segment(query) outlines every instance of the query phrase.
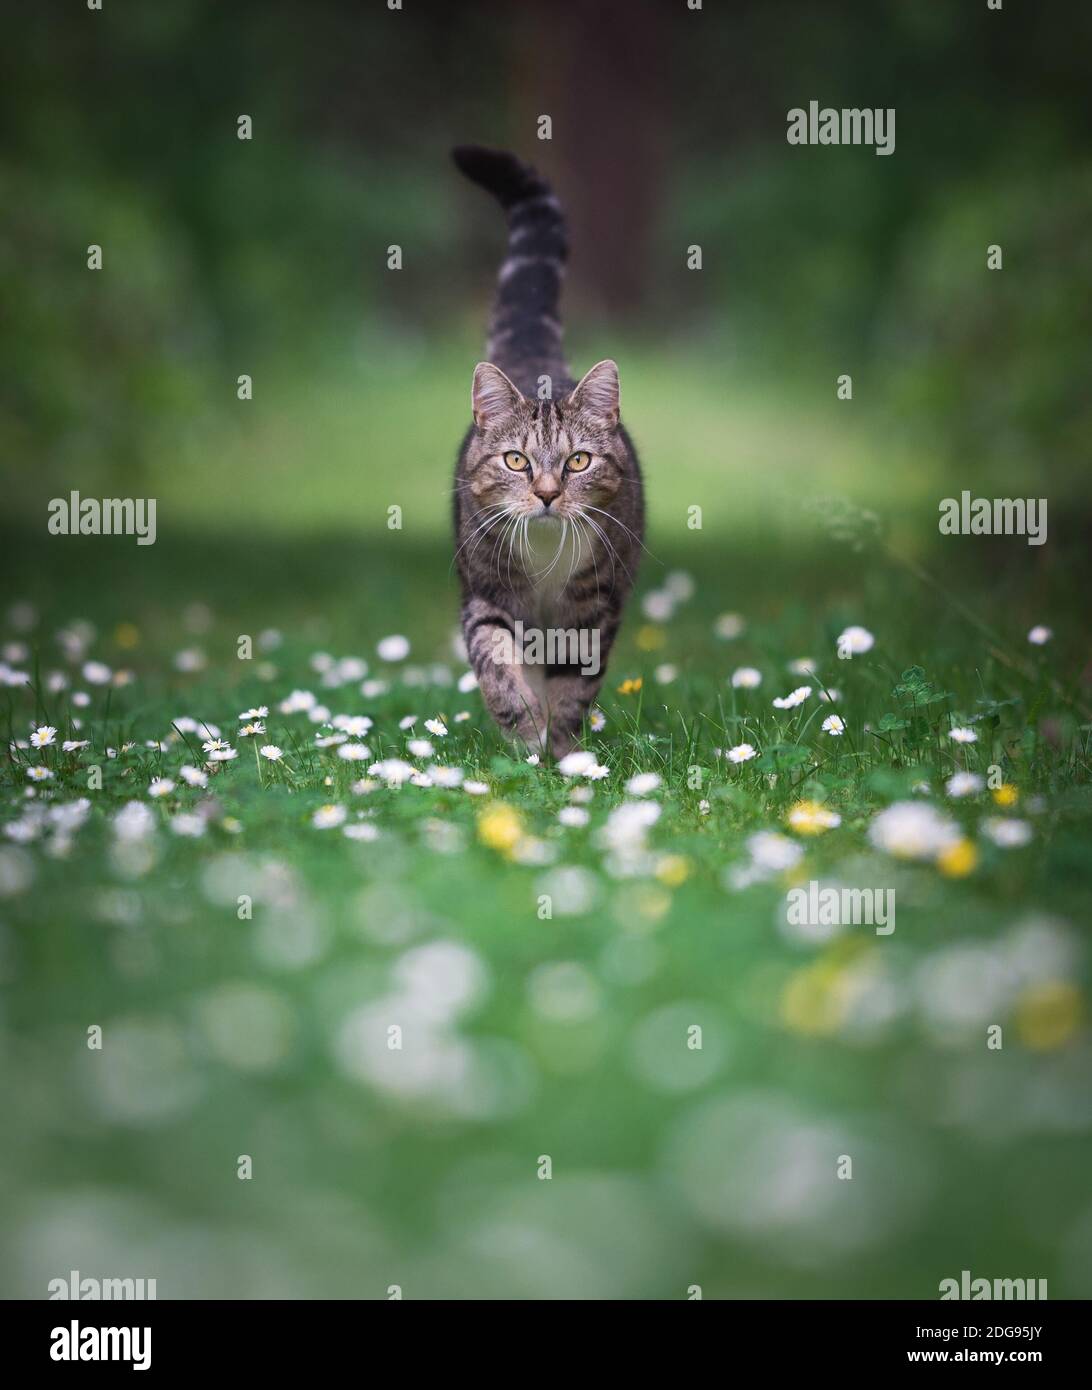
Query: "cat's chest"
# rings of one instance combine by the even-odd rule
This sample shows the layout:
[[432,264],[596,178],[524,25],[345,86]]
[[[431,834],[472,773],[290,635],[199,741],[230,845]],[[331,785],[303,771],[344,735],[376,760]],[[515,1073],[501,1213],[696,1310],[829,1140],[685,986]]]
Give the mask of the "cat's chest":
[[554,522],[532,521],[527,527],[527,544],[524,559],[524,571],[528,584],[528,598],[536,616],[542,619],[555,615],[564,607],[566,586],[580,564],[582,551],[586,546],[581,541],[574,525]]

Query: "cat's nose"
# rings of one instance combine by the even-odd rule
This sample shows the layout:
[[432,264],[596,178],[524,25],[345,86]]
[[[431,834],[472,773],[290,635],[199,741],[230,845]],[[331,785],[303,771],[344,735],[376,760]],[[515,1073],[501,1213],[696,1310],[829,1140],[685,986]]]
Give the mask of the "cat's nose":
[[551,503],[559,494],[561,490],[560,483],[550,475],[543,475],[535,481],[532,490],[535,496],[539,498],[545,507],[549,507]]

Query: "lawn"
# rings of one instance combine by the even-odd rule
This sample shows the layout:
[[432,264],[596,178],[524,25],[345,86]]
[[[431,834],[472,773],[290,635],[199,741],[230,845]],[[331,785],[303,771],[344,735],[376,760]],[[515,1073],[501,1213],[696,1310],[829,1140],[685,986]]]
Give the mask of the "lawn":
[[[650,552],[605,684],[586,765],[567,774],[512,753],[489,722],[453,640],[457,597],[444,530],[447,471],[465,404],[459,375],[428,373],[430,409],[412,410],[418,366],[392,368],[394,406],[315,381],[214,440],[197,433],[158,463],[159,541],[144,551],[125,539],[45,538],[44,524],[7,530],[2,702],[9,730],[0,857],[4,1145],[2,1294],[38,1298],[60,1273],[157,1278],[159,1297],[508,1297],[878,1297],[932,1297],[950,1275],[1047,1278],[1052,1298],[1092,1294],[1092,1211],[1088,1196],[1089,689],[1081,681],[1084,603],[1073,577],[1080,541],[1056,521],[1048,564],[1018,538],[937,537],[942,468],[819,406],[708,388],[649,359],[632,371],[635,429],[650,480]],[[894,892],[895,930],[793,925],[786,893],[814,881]],[[692,401],[687,437],[672,439],[669,416]],[[803,506],[811,492],[851,496],[854,505]],[[640,410],[666,378],[672,408]],[[404,530],[383,529],[388,504],[405,508]],[[687,531],[687,505],[703,505],[709,524]]]

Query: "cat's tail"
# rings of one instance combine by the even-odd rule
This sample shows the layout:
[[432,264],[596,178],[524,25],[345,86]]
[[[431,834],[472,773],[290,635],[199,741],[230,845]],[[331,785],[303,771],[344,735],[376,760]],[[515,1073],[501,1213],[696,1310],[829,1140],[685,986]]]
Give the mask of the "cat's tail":
[[455,163],[467,177],[494,195],[506,212],[509,230],[506,256],[501,266],[489,328],[487,355],[528,396],[540,395],[540,377],[550,377],[550,393],[556,395],[570,388],[573,381],[564,358],[559,310],[560,290],[568,248],[565,221],[560,205],[544,176],[509,152],[470,145],[457,147],[451,152]]

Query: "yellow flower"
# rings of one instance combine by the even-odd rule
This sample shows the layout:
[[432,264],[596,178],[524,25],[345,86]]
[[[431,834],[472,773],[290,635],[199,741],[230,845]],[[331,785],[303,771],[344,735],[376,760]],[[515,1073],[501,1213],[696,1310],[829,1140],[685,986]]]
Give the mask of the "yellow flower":
[[945,876],[951,878],[961,878],[970,875],[977,866],[979,857],[976,847],[967,839],[961,839],[942,851],[936,860],[939,871]]
[[637,678],[626,678],[618,688],[618,692],[625,695],[636,693],[642,688],[643,682],[643,678],[639,677]]
[[1083,1003],[1080,992],[1074,984],[1062,981],[1048,981],[1028,987],[1018,998],[1015,1007],[1015,1018],[1018,1035],[1027,1046],[1036,1050],[1050,1050],[1060,1047],[1070,1040],[1080,1025],[1083,1013]]
[[787,824],[799,834],[811,836],[818,835],[841,824],[841,816],[817,802],[805,800],[797,803],[790,809],[786,817]]
[[666,643],[666,633],[662,628],[651,625],[644,625],[637,631],[636,642],[640,651],[649,652],[659,649]]
[[671,900],[670,895],[658,889],[649,886],[638,891],[632,901],[633,908],[639,915],[652,922],[657,921],[664,916],[671,906]]
[[502,853],[510,853],[519,842],[523,834],[522,824],[518,814],[512,807],[502,802],[497,802],[484,809],[478,816],[478,837],[483,844]]
[[848,1002],[847,979],[845,971],[822,961],[796,971],[786,982],[781,995],[779,1009],[782,1023],[793,1032],[814,1036],[828,1036],[837,1032],[846,1017]]
[[691,868],[691,861],[685,856],[674,854],[669,854],[662,857],[655,868],[655,877],[668,888],[677,888],[690,876]]
[[999,807],[1011,807],[1019,800],[1019,794],[1017,788],[1011,784],[1005,783],[992,791],[992,799]]

